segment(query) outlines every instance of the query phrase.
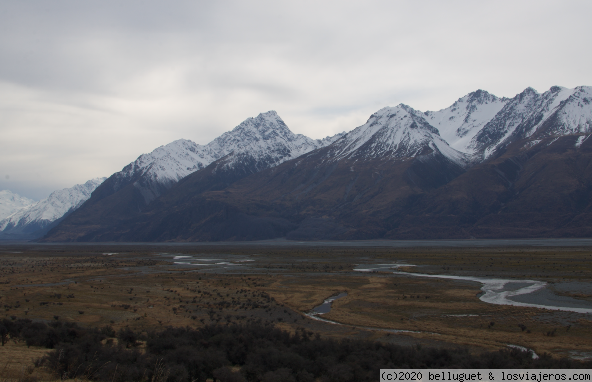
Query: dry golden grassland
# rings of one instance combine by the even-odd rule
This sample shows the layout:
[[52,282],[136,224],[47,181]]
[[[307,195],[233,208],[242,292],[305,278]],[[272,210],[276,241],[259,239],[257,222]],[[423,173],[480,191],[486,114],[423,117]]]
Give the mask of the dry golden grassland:
[[[389,272],[363,273],[352,271],[359,264],[372,264],[406,262],[417,267],[403,267],[402,271],[438,274],[484,276],[517,279],[535,279],[549,282],[572,281],[592,283],[592,248],[499,248],[455,249],[327,248],[207,246],[156,247],[152,246],[67,246],[16,245],[0,247],[0,317],[71,321],[91,326],[110,325],[117,330],[126,326],[143,332],[171,326],[201,326],[212,323],[272,322],[289,332],[301,327],[335,338],[364,338],[407,344],[419,343],[443,346],[467,345],[474,349],[499,349],[511,344],[527,347],[539,353],[565,356],[575,352],[592,353],[592,323],[590,315],[488,304],[479,300],[480,287],[479,283],[431,278],[422,278]],[[21,343],[11,342],[0,350],[1,367],[10,368],[12,375],[27,372],[33,361],[48,350],[28,348]],[[212,267],[181,267],[175,264],[172,255],[160,255],[164,253],[209,257],[215,255],[231,262],[239,258],[255,260],[234,268]],[[334,302],[332,311],[322,317],[345,325],[341,326],[312,320],[303,314],[339,292],[347,292],[347,296]],[[583,300],[592,301],[588,293],[562,293]],[[369,328],[413,331],[398,334]]]
[[34,367],[35,360],[41,358],[49,351],[48,349],[28,348],[24,343],[11,341],[0,348],[0,382],[9,381],[24,381],[28,379],[33,380],[53,380],[55,377],[48,373],[42,368],[38,368]]

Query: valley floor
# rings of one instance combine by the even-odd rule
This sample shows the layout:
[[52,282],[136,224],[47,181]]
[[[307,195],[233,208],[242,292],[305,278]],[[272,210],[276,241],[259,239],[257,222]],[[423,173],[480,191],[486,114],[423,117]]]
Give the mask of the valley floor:
[[[592,313],[494,304],[480,300],[482,283],[472,281],[414,276],[410,273],[516,280],[516,289],[524,279],[547,283],[544,289],[531,296],[531,304],[549,301],[592,308],[592,247],[536,247],[532,246],[466,247],[427,247],[399,248],[379,246],[340,247],[327,245],[307,246],[261,244],[181,245],[46,245],[17,243],[0,245],[0,318],[69,321],[89,326],[111,325],[115,330],[128,327],[140,332],[165,327],[200,327],[214,323],[271,323],[290,332],[305,329],[330,338],[371,339],[390,343],[454,348],[463,345],[475,352],[505,348],[509,345],[520,346],[541,354],[578,359],[592,358]],[[3,366],[22,373],[33,366],[32,360],[39,357],[47,350],[30,348],[11,342],[2,349]],[[306,314],[325,300],[342,292],[348,295],[334,301],[330,312],[319,316],[326,321],[311,319]],[[10,347],[10,354],[17,358],[10,360],[4,356]]]

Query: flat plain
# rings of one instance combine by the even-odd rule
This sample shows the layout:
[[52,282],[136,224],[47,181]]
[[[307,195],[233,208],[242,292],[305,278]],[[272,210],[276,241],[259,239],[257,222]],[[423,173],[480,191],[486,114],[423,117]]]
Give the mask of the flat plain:
[[[410,247],[358,247],[236,244],[228,245],[47,245],[23,243],[0,245],[0,318],[76,322],[84,326],[111,326],[116,330],[126,327],[142,331],[175,326],[199,327],[213,323],[273,322],[277,326],[291,332],[303,328],[325,337],[367,339],[410,345],[445,347],[468,347],[473,352],[500,349],[512,345],[531,349],[538,354],[581,359],[592,357],[592,314],[487,303],[481,300],[481,283],[470,281],[412,276],[408,273],[510,279],[544,281],[550,297],[592,306],[592,247]],[[0,349],[1,369],[22,372],[48,350],[11,342]],[[306,314],[327,299],[345,291],[347,295],[334,301],[330,312],[314,318]]]

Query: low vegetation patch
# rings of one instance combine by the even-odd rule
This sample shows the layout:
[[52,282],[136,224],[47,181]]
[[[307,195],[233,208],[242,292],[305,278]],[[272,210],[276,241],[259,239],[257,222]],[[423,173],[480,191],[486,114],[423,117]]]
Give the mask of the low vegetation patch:
[[209,379],[222,381],[292,381],[296,382],[331,381],[376,381],[380,368],[591,368],[592,363],[553,358],[546,354],[535,360],[530,353],[512,349],[474,354],[463,348],[452,350],[416,346],[408,347],[369,341],[327,339],[301,328],[291,333],[270,325],[253,324],[241,325],[208,325],[199,329],[170,327],[163,330],[138,333],[127,327],[116,332],[110,327],[86,328],[73,323],[54,321],[47,324],[26,319],[3,319],[0,324],[3,341],[25,341],[28,346],[38,346],[54,349],[34,363],[38,367],[45,367],[59,379],[83,379],[93,381],[205,381]]

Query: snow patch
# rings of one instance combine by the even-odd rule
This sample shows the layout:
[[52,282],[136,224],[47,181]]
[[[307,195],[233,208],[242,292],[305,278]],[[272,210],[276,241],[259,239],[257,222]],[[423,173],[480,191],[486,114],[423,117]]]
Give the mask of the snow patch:
[[578,148],[591,136],[589,135],[583,135],[585,136],[581,136],[576,140],[575,147]]

